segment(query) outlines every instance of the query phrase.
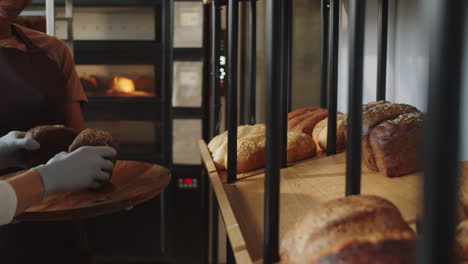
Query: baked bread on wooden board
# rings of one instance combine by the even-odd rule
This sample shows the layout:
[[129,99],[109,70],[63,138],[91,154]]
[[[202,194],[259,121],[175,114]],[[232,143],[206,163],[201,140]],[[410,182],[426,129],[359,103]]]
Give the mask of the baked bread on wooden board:
[[408,264],[412,263],[415,250],[415,233],[404,220],[398,209],[390,202],[380,197],[369,195],[361,195],[337,199],[324,203],[310,211],[282,240],[280,253],[282,263],[289,264],[334,264],[338,263],[343,264],[353,263],[366,264]]
[[37,150],[30,150],[24,151],[24,158],[29,168],[35,167],[42,164],[46,163],[57,154],[61,152],[66,151],[77,135],[77,133],[74,129],[66,127],[62,125],[48,125],[44,126],[38,126],[31,129],[26,133],[25,138],[33,139],[40,143],[41,147]]

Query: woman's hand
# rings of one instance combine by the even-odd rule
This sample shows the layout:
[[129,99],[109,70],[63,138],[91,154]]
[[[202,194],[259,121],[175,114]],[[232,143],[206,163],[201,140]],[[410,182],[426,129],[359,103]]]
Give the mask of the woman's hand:
[[35,140],[29,139],[24,138],[26,132],[13,131],[0,138],[0,169],[10,168],[15,167],[23,168],[27,168],[26,164],[23,158],[22,151],[25,150],[36,150],[40,148],[40,144]]
[[90,147],[86,146],[78,149],[70,153],[63,152],[58,154],[46,164],[32,169],[40,173],[44,187],[44,197],[54,193],[78,190],[88,188],[98,189],[103,182],[109,180],[114,164],[109,160],[114,158],[117,153],[113,148],[107,147]]

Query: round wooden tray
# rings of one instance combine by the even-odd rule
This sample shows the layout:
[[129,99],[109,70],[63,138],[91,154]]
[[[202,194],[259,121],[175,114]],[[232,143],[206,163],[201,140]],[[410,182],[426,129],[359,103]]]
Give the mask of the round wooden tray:
[[171,174],[169,170],[161,166],[148,163],[132,161],[117,161],[110,184],[106,184],[100,192],[87,191],[64,193],[53,195],[47,198],[42,202],[30,208],[24,213],[15,219],[25,221],[57,221],[80,220],[117,212],[137,205],[153,198],[164,190],[170,182]]

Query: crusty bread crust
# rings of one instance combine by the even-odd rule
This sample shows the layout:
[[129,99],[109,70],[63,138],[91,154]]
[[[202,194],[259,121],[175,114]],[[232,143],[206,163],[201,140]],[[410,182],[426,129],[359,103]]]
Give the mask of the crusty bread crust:
[[[282,262],[290,264],[309,263],[361,263],[356,259],[378,259],[382,249],[386,252],[392,252],[403,251],[399,258],[411,261],[411,254],[405,254],[408,249],[408,243],[413,243],[416,235],[402,217],[398,209],[390,202],[377,196],[361,195],[332,200],[323,204],[309,212],[284,238],[281,245],[281,254]],[[352,255],[357,261],[345,262],[329,262],[332,260],[349,259]],[[379,248],[382,244],[386,245],[388,241],[393,241],[390,247]],[[373,262],[377,263],[397,263],[395,262]],[[367,253],[373,255],[364,257]]]
[[373,151],[370,145],[369,139],[369,135],[373,128],[383,122],[387,120],[394,119],[403,114],[407,113],[418,112],[416,108],[412,106],[404,104],[396,104],[387,102],[385,103],[379,103],[372,106],[363,111],[362,144],[362,154],[363,160],[366,165],[369,169],[374,171],[378,171],[378,169]]
[[80,133],[69,147],[69,153],[81,147],[86,146],[106,146],[114,148],[118,153],[120,150],[120,145],[117,139],[109,132],[91,128],[87,128]]
[[317,151],[316,145],[310,136],[303,133],[293,132],[289,132],[287,139],[287,161],[291,163],[292,162],[303,160],[315,155]]
[[398,118],[385,121],[374,128],[369,137],[369,143],[375,158],[377,169],[387,177],[395,177],[415,172],[419,169],[419,147],[422,139],[424,115],[420,112],[401,114]]
[[[312,132],[317,124],[328,116],[328,111],[325,109],[318,109],[318,110],[306,114],[301,116],[297,117],[289,122],[288,127],[290,132],[298,132],[307,134],[311,136],[312,136]],[[300,120],[297,124],[293,124],[298,120]],[[301,120],[299,119],[304,118]]]
[[[326,151],[327,149],[328,117],[318,123],[315,127],[312,134],[314,142],[316,143],[318,151]],[[336,142],[337,152],[340,152],[344,150],[346,146],[345,133],[345,128],[343,120],[345,119],[345,115],[338,113],[337,118],[337,135]]]
[[[264,167],[265,163],[265,144],[266,140],[265,133],[265,125],[261,124],[258,124],[253,126],[242,126],[238,127],[237,156],[237,172],[242,173]],[[302,133],[294,132],[288,132],[288,162],[294,162],[308,158],[316,154],[316,148],[315,144],[310,136]],[[226,132],[212,139],[208,146],[213,158],[214,164],[218,170],[223,170],[227,168],[227,141],[228,133]]]

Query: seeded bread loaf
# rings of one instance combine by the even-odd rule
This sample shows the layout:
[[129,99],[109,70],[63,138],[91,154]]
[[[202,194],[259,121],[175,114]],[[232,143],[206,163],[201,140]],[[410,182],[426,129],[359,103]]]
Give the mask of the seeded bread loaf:
[[[120,147],[118,140],[109,132],[91,128],[87,128],[80,133],[74,140],[69,147],[69,153],[81,147],[86,146],[106,146],[114,148],[119,153]],[[113,160],[114,163],[117,160]]]
[[370,134],[369,139],[370,146],[376,163],[377,169],[387,177],[395,177],[408,174],[417,171],[419,167],[419,148],[420,142],[422,138],[424,115],[419,111],[400,115],[398,118],[385,121],[375,127]]
[[[265,127],[262,123],[254,126],[242,126],[238,127],[237,156],[237,172],[241,173],[261,168],[265,165],[265,151],[266,146]],[[288,132],[288,162],[294,162],[308,158],[316,154],[316,148],[315,144],[310,136],[302,133],[294,132]],[[226,132],[212,139],[208,146],[208,148],[212,155],[216,168],[220,170],[223,170],[227,168],[228,159],[227,146],[228,133]]]
[[39,165],[47,163],[50,159],[60,152],[67,151],[69,146],[73,141],[77,135],[77,133],[74,129],[66,127],[62,125],[50,125],[46,126],[38,126],[31,129],[26,133],[25,138],[29,138],[35,140],[40,143],[41,146],[40,149],[32,151],[30,150],[24,152],[24,158],[29,168],[35,167]]
[[[370,144],[370,140],[369,136],[372,130],[375,127],[385,121],[395,119],[399,117],[400,115],[409,113],[418,112],[416,108],[412,106],[404,104],[396,104],[388,102],[384,102],[382,103],[371,103],[371,106],[368,107],[364,106],[363,116],[362,131],[362,157],[364,162],[369,169],[374,171],[378,171],[377,163],[374,155],[373,150]],[[387,154],[396,157],[403,154],[397,152],[392,153]]]
[[398,209],[390,202],[376,196],[363,195],[359,196],[351,196],[326,202],[309,212],[283,239],[281,245],[281,263],[290,264],[385,264],[409,264],[413,262],[415,234],[402,217]]

